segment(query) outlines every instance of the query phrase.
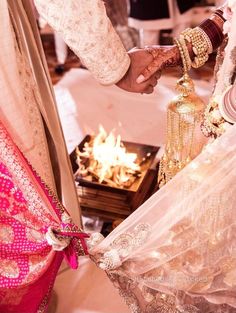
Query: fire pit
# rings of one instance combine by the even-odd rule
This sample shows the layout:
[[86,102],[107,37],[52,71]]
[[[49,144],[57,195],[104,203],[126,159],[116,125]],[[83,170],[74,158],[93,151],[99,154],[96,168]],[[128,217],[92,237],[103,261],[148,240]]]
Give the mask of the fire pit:
[[81,143],[75,149],[70,156],[78,193],[80,205],[84,215],[93,215],[99,216],[105,219],[112,220],[119,218],[125,218],[146,200],[151,194],[156,184],[157,170],[157,163],[155,159],[158,151],[159,147],[123,141],[122,142],[120,136],[115,137],[113,133],[108,134],[101,128],[99,133],[96,137],[87,135]]

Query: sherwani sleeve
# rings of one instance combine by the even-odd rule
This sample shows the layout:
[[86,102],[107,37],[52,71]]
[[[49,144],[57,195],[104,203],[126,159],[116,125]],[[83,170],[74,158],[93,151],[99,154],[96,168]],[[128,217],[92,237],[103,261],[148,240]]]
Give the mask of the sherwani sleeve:
[[62,36],[67,44],[81,60],[83,64],[87,67],[95,78],[101,83],[105,85],[113,84],[117,82],[124,76],[128,69],[130,64],[130,59],[119,37],[106,14],[105,6],[103,0],[34,0],[37,9],[42,18],[46,20],[50,26]]

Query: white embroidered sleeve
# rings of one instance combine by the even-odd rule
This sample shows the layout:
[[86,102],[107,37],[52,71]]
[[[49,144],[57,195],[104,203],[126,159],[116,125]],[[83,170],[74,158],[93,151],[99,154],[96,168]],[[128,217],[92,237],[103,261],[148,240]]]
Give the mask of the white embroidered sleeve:
[[119,81],[126,73],[130,64],[130,59],[119,37],[112,26],[110,21],[106,14],[105,7],[102,0],[34,0],[39,13],[51,26],[54,30],[61,34],[67,44],[76,54],[80,58],[82,62],[91,72],[94,77],[101,83],[105,85],[113,84]]

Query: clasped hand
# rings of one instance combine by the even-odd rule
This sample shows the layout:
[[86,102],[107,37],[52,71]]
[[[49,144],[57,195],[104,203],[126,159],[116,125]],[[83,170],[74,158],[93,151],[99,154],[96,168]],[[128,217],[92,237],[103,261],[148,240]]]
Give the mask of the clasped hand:
[[129,69],[125,75],[116,85],[122,89],[130,92],[151,94],[154,90],[154,87],[157,85],[158,81],[161,76],[161,72],[164,68],[168,66],[172,66],[177,64],[177,55],[178,53],[175,46],[153,46],[153,47],[141,49],[135,48],[128,52],[131,62]]

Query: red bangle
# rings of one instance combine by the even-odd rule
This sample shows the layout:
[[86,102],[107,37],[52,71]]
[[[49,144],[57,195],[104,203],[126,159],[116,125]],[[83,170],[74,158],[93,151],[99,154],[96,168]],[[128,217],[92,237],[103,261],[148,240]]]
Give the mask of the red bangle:
[[199,26],[207,35],[212,43],[213,51],[217,49],[221,44],[223,41],[224,37],[223,33],[220,28],[213,20],[209,19],[203,21]]
[[219,9],[218,9],[213,13],[219,16],[223,21],[224,23],[226,20],[223,15],[223,11]]

